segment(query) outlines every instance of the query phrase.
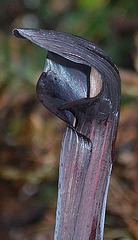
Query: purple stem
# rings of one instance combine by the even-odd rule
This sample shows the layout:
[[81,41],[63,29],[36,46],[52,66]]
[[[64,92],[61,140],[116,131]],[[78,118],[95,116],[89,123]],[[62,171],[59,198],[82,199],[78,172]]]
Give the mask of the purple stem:
[[103,236],[105,213],[108,189],[112,166],[111,153],[112,155],[112,144],[114,140],[116,125],[111,118],[106,123],[104,122],[98,123],[96,119],[92,122],[89,134],[90,140],[84,137],[72,128],[67,127],[62,144],[61,156],[60,159],[59,182],[58,200],[56,217],[55,240],[102,240]]

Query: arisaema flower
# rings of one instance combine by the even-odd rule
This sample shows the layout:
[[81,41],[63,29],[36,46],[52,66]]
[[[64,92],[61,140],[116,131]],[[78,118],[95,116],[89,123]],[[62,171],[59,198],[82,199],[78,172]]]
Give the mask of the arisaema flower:
[[48,50],[48,53],[44,69],[38,81],[36,89],[39,98],[43,105],[53,113],[67,123],[67,126],[62,143],[59,173],[58,196],[55,232],[54,240],[103,240],[103,235],[105,214],[107,195],[113,160],[114,145],[116,136],[120,106],[120,79],[118,71],[111,58],[100,48],[96,45],[82,38],[70,34],[53,31],[28,29],[14,29],[13,33],[16,37],[25,38],[45,49]]

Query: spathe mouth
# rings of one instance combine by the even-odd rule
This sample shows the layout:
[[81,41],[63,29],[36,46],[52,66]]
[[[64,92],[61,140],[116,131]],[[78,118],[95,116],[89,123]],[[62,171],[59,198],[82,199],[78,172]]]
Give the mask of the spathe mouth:
[[44,71],[41,75],[38,81],[36,91],[37,89],[37,94],[39,98],[43,105],[49,109],[52,112],[70,125],[73,126],[74,121],[74,117],[72,114],[72,112],[67,109],[62,110],[62,106],[63,106],[69,103],[73,103],[75,101],[80,99],[87,98],[88,94],[89,79],[90,67],[85,65],[75,63],[56,54],[48,51],[48,55],[45,64]]
[[[44,70],[39,79],[37,86],[37,93],[40,100],[48,109],[70,125],[74,127],[74,117],[76,118],[80,117],[81,113],[77,113],[83,111],[87,118],[89,119],[96,115],[100,117],[99,120],[105,120],[115,109],[114,101],[116,92],[112,93],[107,85],[107,84],[112,85],[112,82],[107,83],[106,77],[107,67],[110,71],[118,72],[112,60],[104,51],[94,44],[84,39],[70,34],[44,30],[24,29],[14,29],[13,34],[18,37],[22,38],[26,38],[36,44],[48,50],[48,56]],[[99,116],[97,115],[98,108],[102,109],[102,104],[104,109]]]

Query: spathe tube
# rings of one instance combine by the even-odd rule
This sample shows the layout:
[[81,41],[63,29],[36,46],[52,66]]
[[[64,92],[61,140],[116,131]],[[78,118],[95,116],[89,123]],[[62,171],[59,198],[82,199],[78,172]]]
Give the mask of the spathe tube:
[[40,100],[47,108],[70,125],[67,128],[63,139],[60,160],[58,200],[56,219],[55,240],[103,240],[104,220],[107,194],[113,159],[113,152],[118,122],[120,105],[120,79],[118,71],[112,60],[104,51],[94,44],[86,40],[70,34],[53,31],[26,29],[15,29],[13,32],[14,36],[26,38],[36,44],[48,50],[48,58],[45,65],[44,70],[37,84],[37,93]]

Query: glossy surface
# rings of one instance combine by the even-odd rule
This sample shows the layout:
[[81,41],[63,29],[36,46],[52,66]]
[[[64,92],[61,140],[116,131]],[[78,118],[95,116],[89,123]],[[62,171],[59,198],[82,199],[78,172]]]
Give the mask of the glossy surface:
[[45,106],[63,120],[73,126],[73,123],[72,114],[67,111],[63,111],[59,110],[59,108],[68,103],[82,98],[86,98],[88,94],[88,87],[89,79],[90,67],[81,64],[77,64],[66,59],[56,54],[49,52],[48,57],[45,64],[44,71],[40,77],[38,82],[37,85],[37,93],[40,100]]
[[55,240],[103,240],[104,221],[107,195],[109,182],[113,160],[113,153],[119,116],[120,102],[120,78],[117,69],[112,60],[104,51],[94,44],[84,39],[69,34],[52,31],[27,29],[15,29],[13,32],[15,36],[26,38],[36,44],[48,50],[49,52],[43,72],[37,84],[37,93],[40,100],[48,109],[70,125],[66,130],[62,145],[60,161],[58,199],[56,219]]

